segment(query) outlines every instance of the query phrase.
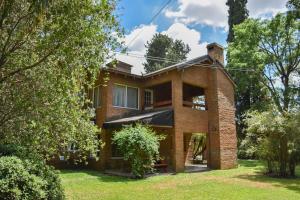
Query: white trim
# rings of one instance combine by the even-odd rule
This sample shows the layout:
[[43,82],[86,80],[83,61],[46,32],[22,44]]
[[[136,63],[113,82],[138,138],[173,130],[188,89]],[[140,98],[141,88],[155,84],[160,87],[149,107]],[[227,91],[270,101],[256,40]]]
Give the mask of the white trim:
[[[102,98],[103,100],[102,95],[102,91],[101,84],[97,84],[99,85],[96,85],[91,88],[92,92],[91,100],[93,105],[92,106],[96,111],[99,107],[100,109],[102,105]],[[94,107],[94,100],[95,90],[96,88],[100,88],[98,89],[97,104],[101,104],[96,107]],[[101,100],[99,102],[99,98],[100,96]]]
[[[153,89],[145,89],[144,92],[150,92],[151,94],[151,102],[150,102],[152,105],[152,106],[145,107],[145,110],[153,109],[153,105],[154,100],[153,97],[154,99],[154,94],[153,96],[154,92]],[[144,101],[145,99],[145,93],[144,95]]]
[[[114,85],[122,86],[125,87],[125,107],[121,106],[117,106],[113,105],[113,100],[112,103],[113,107],[118,108],[130,109],[135,110],[139,110],[140,108],[140,89],[139,87],[123,84],[117,83],[113,83],[113,87],[112,89],[114,90]],[[128,87],[137,89],[137,98],[138,96],[137,104],[137,108],[132,108],[127,106],[127,89]],[[115,94],[113,93],[114,91],[113,92],[112,90],[112,94]]]

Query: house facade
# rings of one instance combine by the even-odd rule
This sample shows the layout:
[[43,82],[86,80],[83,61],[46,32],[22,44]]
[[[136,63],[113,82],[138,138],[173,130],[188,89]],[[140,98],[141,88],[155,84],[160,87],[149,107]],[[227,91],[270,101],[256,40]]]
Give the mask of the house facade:
[[206,55],[153,72],[143,75],[136,75],[131,73],[131,65],[123,62],[118,62],[116,67],[107,67],[102,69],[93,90],[89,91],[90,97],[93,101],[96,113],[95,123],[101,128],[101,139],[105,144],[100,151],[100,160],[90,162],[90,167],[99,170],[112,169],[116,169],[124,166],[124,161],[116,148],[111,142],[112,135],[124,125],[139,122],[149,124],[156,132],[166,135],[166,139],[160,142],[160,156],[164,158],[170,167],[177,172],[183,171],[188,158],[188,150],[189,142],[193,133],[204,133],[207,137],[207,164],[209,168],[216,169],[226,169],[235,167],[237,164],[237,145],[235,121],[234,92],[234,84],[225,70],[224,65],[223,47],[215,43],[207,45],[207,55]]

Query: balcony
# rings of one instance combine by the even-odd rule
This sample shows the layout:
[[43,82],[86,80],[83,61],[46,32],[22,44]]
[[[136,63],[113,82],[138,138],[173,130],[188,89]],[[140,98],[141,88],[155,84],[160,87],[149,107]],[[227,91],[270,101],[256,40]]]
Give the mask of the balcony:
[[144,104],[143,108],[146,110],[157,108],[167,107],[172,106],[172,86],[171,82],[167,82],[162,84],[161,84],[146,88],[145,87],[144,100]]
[[183,88],[182,86],[183,94],[183,106],[191,108],[195,110],[207,110],[204,88],[202,88],[198,86],[194,86],[189,84],[183,83]]

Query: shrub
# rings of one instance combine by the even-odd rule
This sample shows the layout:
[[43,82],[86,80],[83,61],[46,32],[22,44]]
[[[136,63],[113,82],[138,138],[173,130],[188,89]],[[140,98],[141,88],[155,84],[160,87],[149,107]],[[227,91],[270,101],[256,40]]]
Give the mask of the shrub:
[[38,200],[40,199],[59,200],[64,199],[63,191],[61,186],[59,177],[51,167],[47,166],[42,162],[38,162],[30,160],[25,159],[23,160],[17,157],[13,156],[2,156],[0,159],[0,199],[8,199],[19,200],[17,199],[28,200],[34,199]]
[[46,165],[45,163],[41,161],[42,162],[26,162],[25,164],[29,172],[40,177],[44,180],[46,181],[45,189],[46,195],[48,200],[60,200],[65,199],[64,196],[63,188],[62,187],[60,178],[58,174],[55,169],[51,166]]
[[259,158],[264,161],[267,165],[267,173],[271,175],[288,176],[295,176],[295,167],[300,161],[300,112],[287,112],[283,114],[275,110],[271,110],[260,113],[258,112],[249,112],[246,121],[248,127],[247,130],[247,136],[252,135],[256,137],[257,144],[256,152]]
[[130,125],[117,132],[114,133],[113,139],[113,143],[115,143],[120,151],[123,155],[125,160],[128,160],[131,166],[132,173],[138,178],[144,177],[145,173],[149,171],[152,171],[152,167],[155,161],[155,160],[159,158],[159,141],[165,138],[164,136],[155,134],[153,130],[147,126],[141,124],[137,124],[134,126]]
[[43,158],[41,156],[34,152],[30,151],[27,149],[21,146],[16,145],[12,144],[0,144],[0,157],[3,156],[15,156],[21,159],[39,160],[43,160]]

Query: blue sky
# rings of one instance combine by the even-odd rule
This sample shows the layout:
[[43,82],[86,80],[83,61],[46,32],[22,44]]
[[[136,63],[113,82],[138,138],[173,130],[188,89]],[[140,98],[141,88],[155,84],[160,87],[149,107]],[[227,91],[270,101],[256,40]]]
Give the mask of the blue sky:
[[[125,35],[124,42],[128,45],[129,53],[141,56],[123,55],[117,55],[117,59],[124,61],[133,65],[133,73],[139,74],[144,72],[142,63],[146,60],[142,57],[146,50],[144,46],[146,42],[150,40],[155,33],[161,32],[175,39],[181,39],[191,47],[191,51],[188,56],[189,59],[206,54],[206,45],[212,42],[216,42],[226,47],[227,28],[227,11],[226,0],[173,0],[168,5],[153,22],[149,24],[150,20],[168,0],[120,0],[118,5],[117,12],[121,24],[125,30]],[[286,0],[248,0],[248,6],[250,17],[256,18],[261,17],[263,18],[272,16],[279,12],[285,11]]]

